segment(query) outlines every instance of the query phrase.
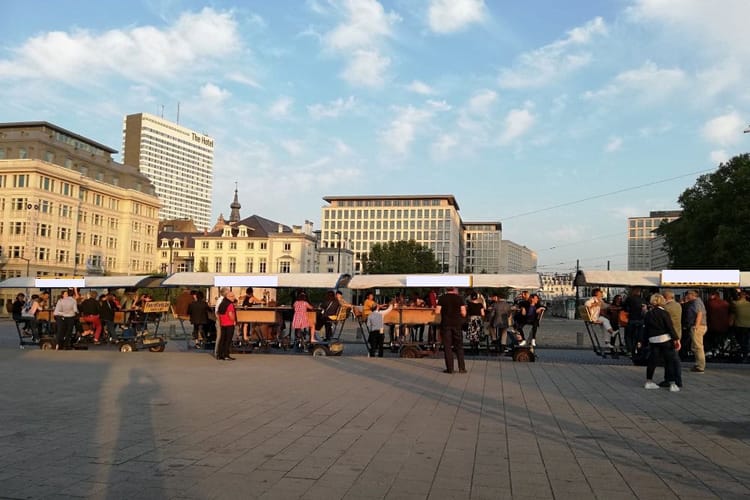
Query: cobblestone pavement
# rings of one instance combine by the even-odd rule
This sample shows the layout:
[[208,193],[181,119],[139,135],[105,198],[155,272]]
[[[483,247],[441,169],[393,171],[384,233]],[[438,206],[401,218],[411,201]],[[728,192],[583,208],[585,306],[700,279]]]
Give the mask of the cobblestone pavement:
[[684,373],[684,391],[676,393],[643,390],[644,370],[623,360],[601,360],[589,350],[539,348],[537,363],[515,363],[508,357],[482,357],[467,360],[468,374],[443,374],[442,359],[366,358],[357,343],[349,343],[341,358],[316,358],[301,354],[239,354],[236,361],[216,361],[206,352],[186,351],[184,341],[173,340],[165,353],[120,353],[110,349],[59,352],[17,348],[12,323],[0,321],[0,421],[0,498],[204,499],[217,498],[394,499],[611,498],[747,498],[750,494],[750,365],[709,364],[705,374]]

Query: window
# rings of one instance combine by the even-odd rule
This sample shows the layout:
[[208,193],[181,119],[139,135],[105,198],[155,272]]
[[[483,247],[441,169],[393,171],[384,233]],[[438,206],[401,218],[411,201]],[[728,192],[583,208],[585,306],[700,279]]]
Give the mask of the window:
[[220,250],[223,249],[223,242],[219,241],[218,240],[215,244],[215,248],[216,250]]
[[27,174],[16,174],[18,175],[13,175],[13,187],[18,188],[28,187],[29,185],[29,175]]
[[40,179],[40,189],[42,189],[48,191],[53,191],[54,189],[54,180],[50,178],[45,176],[41,176]]
[[252,258],[248,258],[247,260],[246,258],[246,273],[253,273],[253,260]]
[[259,262],[259,273],[266,273],[267,271],[267,263],[265,258],[261,258]]
[[15,221],[10,223],[10,234],[15,235],[24,235],[26,232],[26,223],[24,222]]
[[284,251],[286,252],[290,252],[292,247],[291,243],[284,243],[283,248]]
[[141,250],[141,242],[136,240],[132,240],[134,241],[131,241],[131,250],[135,252],[140,252]]
[[65,182],[61,182],[60,189],[60,193],[63,195],[68,196],[72,196],[73,190],[72,185],[69,183]]
[[230,257],[229,260],[229,273],[236,273],[236,258],[234,257]]
[[69,241],[71,237],[71,231],[69,228],[63,227],[58,227],[57,235],[58,239],[62,240]]
[[22,258],[23,256],[23,247],[19,246],[11,246],[9,249],[9,254],[11,258]]
[[267,248],[267,242],[261,242],[260,245],[260,250],[266,250]]
[[279,264],[279,272],[282,273],[290,273],[291,271],[291,263],[288,261],[281,261]]
[[51,225],[42,223],[38,225],[38,227],[37,234],[41,237],[47,237],[51,236],[52,230],[52,229]]
[[209,242],[207,241],[202,241],[201,244],[201,248],[205,250],[209,249]]
[[113,237],[108,237],[107,242],[107,248],[112,249],[116,249],[117,247],[117,239]]
[[18,151],[18,158],[21,159],[27,159],[28,157],[28,153],[26,149],[27,148],[20,147]]
[[37,259],[40,261],[48,261],[50,258],[50,250],[49,248],[39,247],[37,253]]
[[219,258],[216,258],[215,261],[214,272],[220,273],[221,271],[222,273],[222,260],[219,256]]
[[92,223],[97,226],[101,226],[103,222],[103,216],[102,216],[99,214],[93,214],[92,219]]
[[82,244],[85,242],[86,238],[86,234],[82,232],[77,232],[77,236],[76,241],[77,244]]
[[116,218],[112,217],[109,217],[108,219],[108,223],[109,229],[113,229],[116,230],[118,226],[118,222]]
[[68,263],[69,261],[69,251],[67,250],[57,250],[56,255],[56,262],[59,263]]
[[91,237],[91,245],[96,246],[101,246],[102,239],[101,235],[97,234],[92,234]]
[[253,250],[254,248],[254,242],[248,242],[247,245],[247,249],[249,250]]
[[[233,241],[234,242],[230,242],[229,247],[230,250],[236,250],[237,248],[237,243]],[[231,270],[230,272],[232,272]]]
[[[87,223],[88,221],[88,213],[85,211],[81,210],[78,214],[78,221],[83,223]],[[62,217],[62,212],[63,206],[61,206],[60,209],[60,214]]]
[[330,264],[335,262],[334,256],[333,255],[329,255],[328,257],[327,255],[327,262]]

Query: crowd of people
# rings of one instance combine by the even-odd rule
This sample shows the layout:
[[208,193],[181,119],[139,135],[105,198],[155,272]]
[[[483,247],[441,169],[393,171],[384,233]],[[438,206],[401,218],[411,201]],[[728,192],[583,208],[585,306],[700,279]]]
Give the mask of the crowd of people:
[[[116,339],[118,335],[115,313],[122,310],[128,313],[124,324],[146,323],[146,315],[143,311],[144,305],[154,299],[150,294],[139,294],[134,291],[128,291],[120,298],[112,292],[100,294],[94,290],[81,295],[76,288],[62,290],[54,301],[49,291],[43,291],[37,294],[32,294],[28,299],[24,293],[17,294],[11,306],[11,316],[20,326],[22,334],[38,341],[43,335],[55,336],[55,349],[66,349],[71,347],[77,337],[88,338],[95,344]],[[39,319],[39,313],[49,311],[52,318],[48,321]]]
[[[598,324],[608,337],[604,348],[613,348],[614,338],[619,331],[624,330],[625,352],[647,365],[645,389],[656,389],[667,386],[672,392],[678,392],[682,386],[681,360],[688,359],[690,354],[695,358],[690,371],[701,375],[706,369],[706,353],[719,348],[733,338],[737,345],[742,362],[749,362],[750,322],[750,304],[747,290],[727,291],[725,299],[717,289],[709,293],[708,300],[704,303],[698,290],[687,290],[680,301],[676,300],[674,291],[667,289],[652,294],[646,299],[641,287],[633,287],[625,297],[616,294],[610,303],[604,302],[602,289],[593,289],[591,298],[585,302],[591,321]],[[660,384],[653,381],[656,366],[660,362],[665,366],[665,378]]]

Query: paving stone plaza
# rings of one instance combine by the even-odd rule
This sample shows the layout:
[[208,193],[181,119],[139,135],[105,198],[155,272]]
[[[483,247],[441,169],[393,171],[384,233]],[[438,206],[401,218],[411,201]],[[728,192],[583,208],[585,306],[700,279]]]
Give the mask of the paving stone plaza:
[[750,497],[750,365],[709,364],[705,375],[684,370],[684,389],[680,393],[644,390],[645,368],[632,366],[627,360],[603,360],[575,343],[581,322],[549,319],[540,330],[537,363],[514,363],[509,357],[468,357],[468,374],[444,374],[442,359],[367,358],[352,329],[342,358],[324,358],[282,353],[236,355],[237,361],[216,361],[208,353],[187,350],[184,340],[171,340],[165,353],[118,353],[114,348],[83,351],[20,350],[12,321],[0,321],[0,419],[0,498],[203,499],[259,498],[292,499],[364,499],[641,498],[645,499]]

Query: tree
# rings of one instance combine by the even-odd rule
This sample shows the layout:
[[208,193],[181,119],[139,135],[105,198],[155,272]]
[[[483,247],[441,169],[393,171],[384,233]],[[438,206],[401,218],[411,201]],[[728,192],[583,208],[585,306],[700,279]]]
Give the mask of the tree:
[[440,266],[430,248],[417,243],[413,240],[377,243],[371,247],[369,256],[364,265],[364,272],[370,274],[396,274],[419,273],[435,273],[440,271]]
[[682,193],[678,200],[683,210],[681,218],[657,228],[657,234],[664,236],[666,248],[675,269],[731,269],[750,270],[750,246],[747,239],[750,231],[750,155],[744,154],[732,158],[728,163],[720,165],[717,171],[700,176],[695,185]]

